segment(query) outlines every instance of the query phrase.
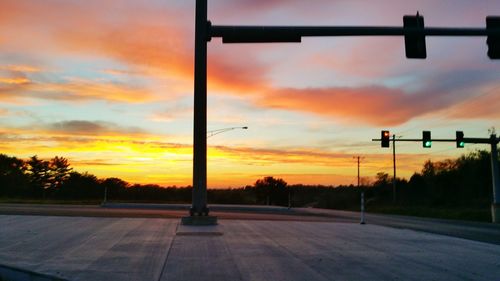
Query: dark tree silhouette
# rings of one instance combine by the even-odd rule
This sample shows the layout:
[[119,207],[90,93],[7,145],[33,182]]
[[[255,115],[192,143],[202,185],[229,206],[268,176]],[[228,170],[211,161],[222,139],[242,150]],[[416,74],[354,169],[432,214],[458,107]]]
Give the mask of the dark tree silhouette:
[[[396,205],[392,201],[392,178],[388,173],[378,172],[372,185],[366,184],[358,188],[354,186],[288,185],[284,180],[271,177],[265,177],[257,180],[254,185],[233,189],[218,189],[208,190],[209,203],[246,204],[262,204],[287,205],[289,190],[294,207],[310,206],[339,209],[359,210],[360,192],[364,191],[368,210],[404,210],[404,214],[421,215],[417,213],[407,213],[407,210],[433,210],[442,209],[446,215],[450,209],[462,212],[454,218],[489,220],[489,209],[492,199],[490,153],[486,151],[476,151],[455,159],[433,162],[429,160],[424,163],[421,172],[416,173],[408,180],[396,178],[396,183],[398,195]],[[0,198],[24,198],[28,199],[47,198],[101,201],[107,187],[109,200],[127,200],[157,202],[188,203],[191,199],[192,187],[163,187],[155,185],[132,185],[118,178],[99,179],[92,174],[73,171],[67,159],[57,156],[48,161],[39,159],[36,155],[25,160],[0,154]]]
[[126,197],[126,188],[130,186],[127,182],[120,179],[119,178],[111,177],[112,178],[107,178],[101,182],[101,184],[106,191],[107,193],[107,199],[110,200],[115,200],[117,199]]
[[12,197],[29,196],[29,179],[25,173],[26,168],[23,160],[12,157],[2,154],[0,154],[0,197],[4,196],[7,197]]
[[65,181],[70,177],[70,173],[72,169],[67,159],[63,157],[59,157],[57,156],[52,159],[51,159],[49,164],[51,176],[50,179],[50,188],[55,190],[60,188]]
[[270,176],[262,179],[257,180],[254,185],[256,193],[256,198],[258,203],[264,203],[267,205],[281,205],[286,206],[288,199],[288,194],[286,188],[287,184],[282,178],[276,179]]
[[103,193],[103,188],[100,183],[97,177],[91,174],[87,173],[70,172],[68,178],[63,181],[60,188],[55,193],[58,198],[75,199],[102,199]]
[[50,187],[50,166],[48,161],[42,160],[35,155],[30,158],[27,162],[27,167],[28,175],[30,179],[32,189],[34,195],[38,195],[42,194],[45,195],[45,189]]

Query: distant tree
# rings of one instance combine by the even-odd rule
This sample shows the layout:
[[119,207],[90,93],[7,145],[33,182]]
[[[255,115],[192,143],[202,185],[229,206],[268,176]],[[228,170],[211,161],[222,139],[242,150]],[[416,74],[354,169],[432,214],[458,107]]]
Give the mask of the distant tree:
[[102,187],[106,190],[108,199],[114,200],[126,197],[126,188],[130,186],[127,182],[115,177],[110,177],[112,178],[107,178],[101,182]]
[[25,196],[29,195],[29,179],[25,172],[26,169],[24,161],[15,157],[10,157],[4,154],[0,154],[0,196],[15,197]]
[[70,172],[68,178],[63,181],[59,189],[55,193],[58,198],[73,199],[99,199],[103,198],[103,188],[100,184],[98,178],[94,175],[87,173],[79,173],[74,171]]
[[485,151],[475,151],[462,156],[456,159],[448,159],[436,162],[426,161],[422,169],[421,173],[415,173],[410,179],[408,186],[408,197],[414,203],[437,207],[478,206],[487,206],[491,200],[492,193],[491,184],[490,152]]
[[372,183],[372,179],[370,177],[364,176],[365,177],[360,177],[360,186],[370,186]]
[[436,170],[437,170],[434,164],[434,163],[429,160],[427,160],[424,164],[424,166],[421,173],[424,177],[428,178],[432,177],[436,175]]
[[44,190],[50,186],[50,176],[51,178],[50,170],[50,166],[48,161],[39,159],[36,155],[30,158],[27,162],[27,169],[30,180],[31,186],[33,190],[33,195],[45,195]]
[[376,179],[374,183],[374,186],[385,186],[389,184],[390,182],[390,178],[389,174],[382,172],[380,172],[376,174]]
[[50,177],[50,188],[55,189],[59,189],[66,180],[70,177],[70,173],[72,169],[67,159],[63,157],[59,157],[57,156],[52,159],[51,159],[49,164],[51,176]]
[[264,203],[268,205],[281,205],[286,206],[288,199],[288,194],[286,188],[287,184],[282,178],[276,179],[270,176],[262,179],[257,180],[254,185],[255,190],[258,203]]

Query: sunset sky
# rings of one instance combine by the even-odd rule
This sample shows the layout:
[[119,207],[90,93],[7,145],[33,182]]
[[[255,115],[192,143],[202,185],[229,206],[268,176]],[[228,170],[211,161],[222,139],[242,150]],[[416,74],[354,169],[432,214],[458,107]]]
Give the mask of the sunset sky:
[[[487,59],[486,37],[427,38],[427,60],[406,60],[403,37],[340,37],[336,38],[304,38],[300,44],[222,44],[221,39],[212,39],[208,48],[208,130],[248,125],[249,130],[234,130],[208,138],[208,184],[211,188],[245,186],[264,176],[280,177],[289,183],[337,185],[355,183],[357,174],[355,156],[362,156],[361,175],[372,178],[378,172],[392,173],[392,150],[382,148],[370,139],[380,137],[380,130],[386,129],[404,138],[421,138],[422,130],[431,130],[434,138],[455,138],[455,130],[463,130],[466,137],[488,137],[488,128],[500,128],[500,62]],[[0,5],[0,153],[25,158],[37,154],[40,158],[67,157],[76,171],[92,173],[99,177],[118,177],[130,182],[180,186],[192,184],[194,0],[157,0],[145,1],[1,0]],[[500,15],[499,0],[472,1],[468,0],[371,1],[359,0],[209,0],[208,15],[214,25],[381,25],[402,26],[403,15],[423,14],[426,26],[485,27],[486,15]],[[434,144],[431,149],[423,149],[421,143],[397,143],[398,176],[409,178],[428,159],[435,161],[458,156],[488,146],[467,144],[465,149],[456,149],[454,143]]]

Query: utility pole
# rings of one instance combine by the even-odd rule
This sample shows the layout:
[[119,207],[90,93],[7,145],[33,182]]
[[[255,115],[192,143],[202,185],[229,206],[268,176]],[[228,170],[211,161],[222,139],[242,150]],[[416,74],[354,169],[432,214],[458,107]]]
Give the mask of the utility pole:
[[357,156],[352,158],[358,159],[357,160],[357,186],[359,189],[360,183],[360,156]]
[[393,151],[393,177],[392,181],[393,189],[393,202],[395,205],[396,201],[396,152],[395,150],[396,136],[394,133],[392,137]]
[[355,156],[352,158],[357,159],[357,187],[360,187],[360,161],[365,158],[363,157],[359,156]]

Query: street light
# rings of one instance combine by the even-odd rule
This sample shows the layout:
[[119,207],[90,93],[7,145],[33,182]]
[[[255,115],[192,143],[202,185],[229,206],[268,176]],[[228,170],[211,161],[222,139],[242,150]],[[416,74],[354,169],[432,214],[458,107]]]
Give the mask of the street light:
[[209,138],[218,134],[220,134],[229,131],[237,129],[248,129],[247,125],[242,127],[234,127],[218,129],[215,130],[207,131],[207,138]]

